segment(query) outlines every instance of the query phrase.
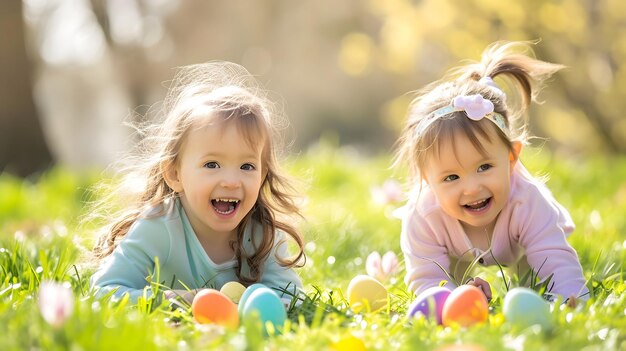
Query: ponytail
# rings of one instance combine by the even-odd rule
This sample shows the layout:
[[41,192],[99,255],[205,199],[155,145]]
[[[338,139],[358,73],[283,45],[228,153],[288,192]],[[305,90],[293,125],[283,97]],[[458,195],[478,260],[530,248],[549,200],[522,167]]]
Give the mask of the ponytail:
[[500,76],[511,81],[519,93],[522,111],[526,110],[536,98],[544,83],[550,76],[566,66],[551,63],[539,60],[533,57],[533,52],[530,46],[534,42],[497,42],[492,44],[484,51],[480,62],[463,67],[458,70],[461,75],[460,79],[464,80],[468,79],[477,81],[484,77],[488,77],[494,79]]

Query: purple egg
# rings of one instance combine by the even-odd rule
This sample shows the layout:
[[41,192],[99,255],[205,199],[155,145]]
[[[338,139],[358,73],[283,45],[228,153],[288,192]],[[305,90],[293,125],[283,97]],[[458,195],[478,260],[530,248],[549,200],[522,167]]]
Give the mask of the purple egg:
[[408,310],[409,317],[415,317],[419,312],[428,319],[435,317],[438,324],[442,324],[442,312],[444,304],[451,292],[448,288],[442,287],[432,287],[421,292],[411,304]]

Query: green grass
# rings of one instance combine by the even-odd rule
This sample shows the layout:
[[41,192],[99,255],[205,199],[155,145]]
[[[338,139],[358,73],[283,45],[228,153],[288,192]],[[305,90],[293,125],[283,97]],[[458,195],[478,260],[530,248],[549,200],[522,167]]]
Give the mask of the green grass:
[[[613,350],[626,349],[626,300],[623,265],[626,259],[626,159],[622,157],[575,160],[562,158],[544,151],[528,151],[524,160],[530,171],[549,173],[548,184],[557,198],[569,209],[578,227],[569,240],[577,250],[586,275],[594,292],[590,301],[573,309],[555,307],[552,311],[554,329],[547,331],[534,328],[515,330],[503,320],[500,298],[492,301],[489,322],[466,329],[445,328],[420,319],[408,320],[405,315],[411,296],[406,292],[401,271],[387,286],[391,293],[390,309],[377,314],[355,315],[350,311],[344,298],[349,281],[358,274],[365,274],[365,258],[374,250],[383,253],[390,250],[401,256],[399,245],[400,222],[390,214],[400,203],[381,205],[373,201],[369,190],[395,175],[388,169],[389,157],[363,158],[348,149],[338,150],[331,145],[323,143],[285,164],[292,174],[308,183],[305,211],[307,219],[303,226],[307,242],[308,265],[300,270],[308,296],[301,306],[290,310],[287,330],[282,335],[264,338],[256,327],[247,324],[234,331],[194,324],[187,309],[174,310],[158,300],[132,305],[125,301],[111,304],[90,295],[88,280],[92,269],[82,261],[82,255],[94,240],[88,229],[76,224],[85,211],[84,202],[92,196],[87,189],[98,178],[55,169],[37,179],[23,180],[0,175],[0,350],[60,350],[245,349],[326,350],[340,341],[361,343],[369,350],[414,349],[432,350],[448,344],[474,344],[488,350]],[[41,281],[68,282],[75,296],[74,309],[68,320],[58,328],[50,325],[41,317],[38,294]],[[492,283],[501,297],[505,288],[494,270]],[[356,347],[336,344],[338,349],[351,350]]]

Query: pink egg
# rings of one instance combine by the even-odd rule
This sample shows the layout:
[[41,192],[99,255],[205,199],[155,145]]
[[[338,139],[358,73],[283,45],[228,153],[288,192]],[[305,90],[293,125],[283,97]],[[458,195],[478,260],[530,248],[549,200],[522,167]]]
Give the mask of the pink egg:
[[431,287],[421,292],[411,304],[408,310],[408,315],[411,317],[416,317],[420,314],[424,316],[428,319],[436,318],[438,324],[442,324],[442,314],[444,305],[451,292],[448,288],[442,287]]
[[486,321],[488,317],[488,303],[482,291],[477,287],[469,285],[462,285],[454,290],[448,297],[444,305],[442,313],[442,321],[445,326],[450,326],[456,324],[465,327],[478,323]]

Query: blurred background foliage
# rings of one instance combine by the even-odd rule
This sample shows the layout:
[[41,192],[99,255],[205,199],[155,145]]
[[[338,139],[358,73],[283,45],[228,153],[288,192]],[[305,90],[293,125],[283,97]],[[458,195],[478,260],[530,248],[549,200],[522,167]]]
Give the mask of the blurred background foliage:
[[597,153],[617,154],[626,152],[626,119],[621,117],[626,105],[626,3],[618,0],[544,0],[514,1],[482,0],[344,0],[293,1],[285,0],[3,0],[0,5],[0,30],[3,44],[0,55],[0,169],[22,176],[59,164],[78,169],[105,166],[135,142],[123,121],[146,118],[149,107],[161,100],[177,66],[213,60],[229,60],[246,66],[266,87],[284,98],[284,108],[291,121],[296,154],[330,134],[341,146],[351,145],[370,155],[388,153],[397,138],[412,91],[442,76],[446,70],[466,59],[478,59],[485,46],[497,40],[540,40],[535,49],[538,58],[568,66],[555,76],[541,96],[546,103],[529,111],[533,134],[550,139],[547,144],[556,154],[571,157],[590,157]]

